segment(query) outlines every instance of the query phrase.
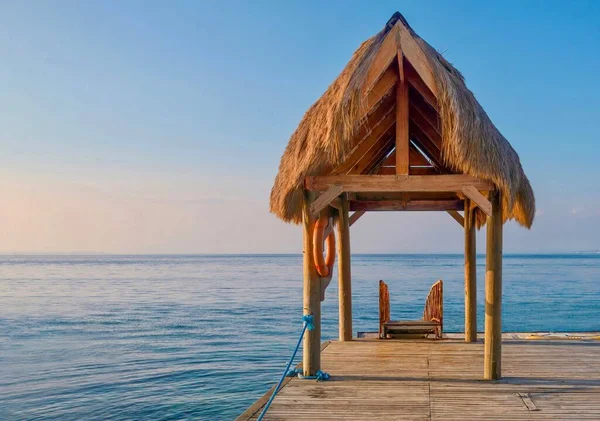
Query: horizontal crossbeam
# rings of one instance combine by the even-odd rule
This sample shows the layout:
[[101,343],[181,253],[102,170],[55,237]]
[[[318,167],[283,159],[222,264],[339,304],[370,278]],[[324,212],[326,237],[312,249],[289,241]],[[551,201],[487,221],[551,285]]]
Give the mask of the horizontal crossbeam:
[[495,190],[493,183],[472,176],[459,174],[450,175],[428,175],[422,176],[414,175],[346,175],[324,176],[306,176],[305,181],[305,188],[310,191],[325,191],[337,185],[344,192],[461,192],[464,187],[470,186],[477,190],[487,191]]
[[456,211],[464,209],[464,202],[461,200],[414,200],[410,201],[396,200],[386,200],[382,201],[350,201],[350,210],[357,211]]

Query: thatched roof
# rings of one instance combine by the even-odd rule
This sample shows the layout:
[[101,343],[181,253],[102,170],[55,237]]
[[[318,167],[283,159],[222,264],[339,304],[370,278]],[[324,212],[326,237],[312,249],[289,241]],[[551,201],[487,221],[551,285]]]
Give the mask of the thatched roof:
[[[518,155],[506,139],[494,125],[465,83],[463,76],[431,46],[417,35],[399,13],[395,13],[383,29],[360,46],[341,73],[320,98],[308,109],[285,149],[271,194],[270,210],[285,222],[301,223],[304,178],[309,175],[327,175],[350,155],[359,140],[356,135],[365,124],[367,96],[375,88],[369,79],[386,43],[395,42],[398,51],[402,51],[412,68],[417,69],[424,85],[428,84],[437,99],[435,106],[441,134],[438,171],[444,172],[463,173],[493,182],[503,193],[503,214],[506,220],[514,219],[525,227],[531,227],[535,212],[535,201],[532,188],[522,168]],[[485,223],[485,215],[479,211],[478,225]]]

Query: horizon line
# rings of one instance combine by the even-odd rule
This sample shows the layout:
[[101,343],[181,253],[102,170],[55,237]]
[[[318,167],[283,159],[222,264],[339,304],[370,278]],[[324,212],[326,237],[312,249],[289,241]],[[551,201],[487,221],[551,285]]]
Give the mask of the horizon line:
[[[261,253],[196,253],[192,252],[178,253],[123,253],[101,252],[0,252],[0,256],[4,257],[9,256],[301,256],[303,252],[295,253],[271,253],[267,252]],[[515,255],[549,255],[572,254],[581,254],[600,255],[600,250],[579,250],[575,251],[545,251],[533,252],[534,251],[502,253],[506,256]],[[416,255],[464,255],[464,252],[364,252],[360,253],[352,253],[352,255]],[[485,256],[485,253],[476,253],[477,256]]]

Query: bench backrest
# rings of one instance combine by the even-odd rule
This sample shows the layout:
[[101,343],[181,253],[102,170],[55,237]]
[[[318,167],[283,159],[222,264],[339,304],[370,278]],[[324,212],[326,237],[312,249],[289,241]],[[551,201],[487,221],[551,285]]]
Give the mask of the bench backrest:
[[426,300],[425,307],[423,315],[423,320],[428,321],[434,321],[439,322],[442,327],[443,325],[443,284],[442,280],[438,280],[431,288]]
[[390,315],[389,290],[387,285],[382,279],[379,282],[379,332],[380,338],[383,334],[383,324],[390,321]]

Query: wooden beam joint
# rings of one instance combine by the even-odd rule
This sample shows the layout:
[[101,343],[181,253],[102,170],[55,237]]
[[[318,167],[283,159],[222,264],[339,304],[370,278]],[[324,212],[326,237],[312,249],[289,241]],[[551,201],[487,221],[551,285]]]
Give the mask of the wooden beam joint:
[[365,211],[356,211],[350,216],[349,221],[349,226],[351,226],[361,217],[367,212]]
[[[458,211],[454,210],[447,210],[447,213],[458,222],[458,224],[464,227],[464,218]],[[463,207],[464,209],[464,204]]]
[[488,216],[492,216],[492,205],[490,201],[484,196],[480,193],[476,187],[472,186],[463,186],[461,191],[464,195],[470,199]]
[[324,209],[341,194],[343,193],[343,188],[338,185],[334,185],[329,188],[310,204],[310,211],[313,216],[318,216],[320,212]]

